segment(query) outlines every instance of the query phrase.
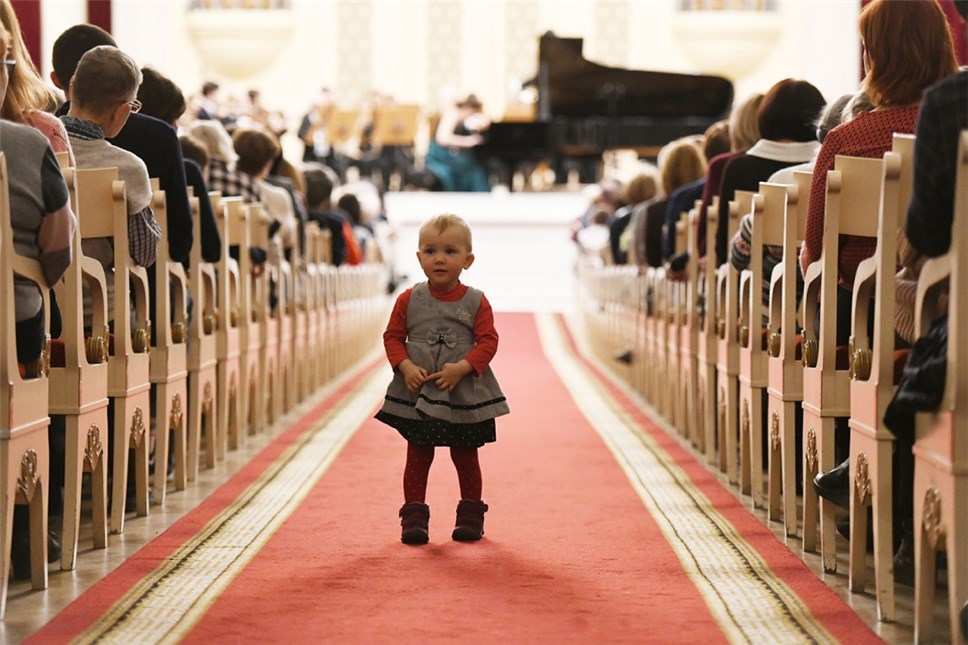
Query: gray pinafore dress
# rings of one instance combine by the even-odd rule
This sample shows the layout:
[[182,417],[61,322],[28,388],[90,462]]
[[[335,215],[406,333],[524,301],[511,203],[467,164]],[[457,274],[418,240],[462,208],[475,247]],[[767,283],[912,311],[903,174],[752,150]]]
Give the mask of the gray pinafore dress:
[[[507,401],[491,369],[487,367],[480,376],[471,373],[464,377],[453,391],[439,388],[430,380],[416,394],[407,388],[402,374],[397,370],[387,391],[384,404],[375,418],[393,427],[410,442],[426,445],[463,447],[478,447],[496,440],[494,417],[510,413]],[[407,311],[407,353],[411,360],[431,373],[438,371],[444,364],[460,361],[475,345],[473,328],[483,293],[471,286],[460,300],[453,302],[440,301],[433,297],[425,281],[413,287]]]

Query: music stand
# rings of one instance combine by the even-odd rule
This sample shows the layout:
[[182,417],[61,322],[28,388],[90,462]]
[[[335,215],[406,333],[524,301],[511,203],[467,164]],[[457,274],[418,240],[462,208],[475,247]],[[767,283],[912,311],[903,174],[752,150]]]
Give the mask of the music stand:
[[413,146],[417,129],[420,110],[419,105],[397,105],[377,108],[375,115],[373,138],[376,143],[383,146]]
[[331,144],[345,143],[353,138],[358,134],[360,113],[355,110],[336,109],[330,116],[326,124],[327,132],[327,138]]

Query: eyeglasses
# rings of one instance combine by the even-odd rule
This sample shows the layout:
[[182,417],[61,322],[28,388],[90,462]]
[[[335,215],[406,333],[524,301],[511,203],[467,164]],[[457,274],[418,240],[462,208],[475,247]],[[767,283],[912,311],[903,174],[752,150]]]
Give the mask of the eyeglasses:
[[7,74],[11,73],[13,69],[17,62],[15,59],[9,58],[0,59],[0,65],[7,73]]
[[138,113],[142,108],[142,102],[136,99],[128,101],[127,102],[132,113]]

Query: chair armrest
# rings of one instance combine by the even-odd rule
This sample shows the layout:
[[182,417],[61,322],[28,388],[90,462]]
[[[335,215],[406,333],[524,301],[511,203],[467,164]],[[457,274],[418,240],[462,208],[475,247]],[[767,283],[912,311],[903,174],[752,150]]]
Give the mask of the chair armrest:
[[851,333],[856,342],[867,337],[868,321],[870,314],[870,301],[874,294],[876,283],[876,275],[878,259],[876,255],[867,258],[859,264],[855,276],[852,297]]
[[942,293],[947,291],[947,283],[950,277],[951,267],[950,253],[945,255],[926,261],[921,270],[918,279],[915,312],[915,336],[920,338],[938,315],[938,296]]

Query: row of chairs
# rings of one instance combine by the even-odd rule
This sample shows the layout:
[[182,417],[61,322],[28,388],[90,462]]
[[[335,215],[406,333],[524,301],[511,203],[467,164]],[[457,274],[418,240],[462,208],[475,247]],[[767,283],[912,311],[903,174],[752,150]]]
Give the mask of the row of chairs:
[[[0,272],[3,313],[0,317],[0,406],[0,505],[0,618],[5,608],[14,504],[29,504],[32,588],[47,588],[47,529],[50,415],[66,416],[65,508],[61,568],[69,571],[76,566],[84,473],[90,473],[93,548],[107,548],[109,533],[124,532],[127,492],[133,490],[136,516],[147,516],[151,504],[164,505],[168,485],[169,435],[174,447],[174,490],[184,490],[203,467],[212,467],[250,436],[267,430],[287,413],[372,350],[389,305],[382,271],[374,264],[335,268],[330,262],[330,233],[309,224],[304,259],[286,258],[268,232],[269,219],[261,205],[210,194],[222,241],[221,261],[214,264],[203,262],[199,243],[193,246],[189,269],[168,259],[165,194],[155,186],[152,206],[162,230],[152,291],[147,270],[134,264],[128,253],[128,219],[124,185],[115,169],[63,169],[79,224],[73,243],[74,262],[59,283],[47,286],[37,263],[13,253],[5,158],[0,154]],[[48,288],[53,286],[63,323],[62,337],[50,342],[37,366],[17,364],[13,294],[14,274],[34,281],[45,295],[45,312],[49,312]],[[112,271],[82,252],[83,239],[111,238],[114,250]],[[266,264],[254,266],[247,250],[254,245],[270,250]],[[200,239],[198,199],[192,196],[196,240]],[[84,298],[89,298],[92,316],[85,321]],[[148,315],[150,293],[155,298],[153,318]],[[133,459],[133,485],[129,480],[129,459]],[[109,427],[109,399],[113,404],[113,419]],[[229,247],[242,249],[235,261]]]
[[[743,214],[753,217],[751,258],[748,270],[691,262],[683,275],[672,276],[663,268],[581,266],[579,272],[579,312],[588,345],[741,492],[772,521],[782,522],[788,538],[800,537],[803,553],[820,550],[825,571],[837,570],[835,505],[815,494],[811,481],[834,464],[834,429],[837,418],[850,418],[850,507],[849,588],[863,593],[871,563],[879,620],[894,621],[892,458],[894,436],[883,423],[885,409],[895,392],[907,355],[895,351],[894,307],[898,228],[902,226],[912,187],[913,135],[895,135],[893,149],[880,160],[840,156],[827,178],[822,254],[803,276],[803,298],[797,300],[798,252],[803,239],[811,173],[798,172],[792,185],[761,183],[757,193],[738,191],[730,203],[728,221],[719,222],[716,202],[708,210],[706,249],[715,248],[717,226],[726,226],[731,240]],[[932,640],[936,551],[946,551],[952,640],[962,642],[956,616],[968,598],[968,551],[957,545],[968,537],[968,351],[953,332],[949,337],[945,399],[938,413],[918,413],[915,451],[915,631],[918,642]],[[937,314],[937,294],[950,286],[949,325],[953,331],[968,318],[965,289],[968,243],[968,132],[962,133],[952,250],[945,258],[929,262],[918,283],[918,334],[922,333]],[[842,234],[877,239],[877,252],[859,266],[854,285],[849,346],[836,344],[838,254]],[[678,249],[695,258],[698,203],[677,225]],[[782,258],[770,277],[768,302],[764,303],[763,249],[767,245],[784,247]],[[867,558],[868,509],[872,510],[874,543],[872,564]],[[797,491],[798,452],[802,470],[802,500]]]

